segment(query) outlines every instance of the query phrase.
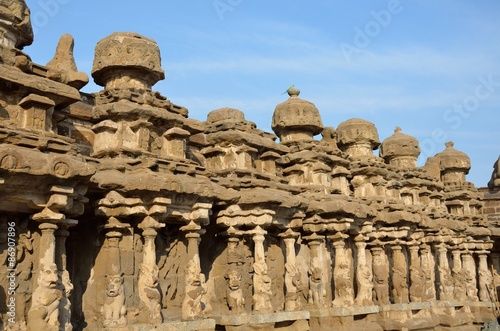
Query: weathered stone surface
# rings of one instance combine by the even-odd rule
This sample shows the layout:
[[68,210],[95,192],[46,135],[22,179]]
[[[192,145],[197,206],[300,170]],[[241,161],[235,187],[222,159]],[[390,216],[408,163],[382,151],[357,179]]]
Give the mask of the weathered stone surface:
[[21,49],[25,46],[31,45],[33,41],[33,33],[30,18],[30,12],[24,0],[0,0],[0,25],[2,40],[0,44],[9,47],[13,47]]
[[374,124],[362,119],[354,118],[343,122],[337,127],[338,143],[339,148],[344,151],[352,157],[365,156],[371,156],[374,149],[378,148],[380,142],[377,130]]
[[292,87],[286,91],[289,94],[290,98],[276,107],[272,120],[272,128],[282,141],[310,139],[314,136],[322,132],[323,126],[321,118],[318,110],[314,104],[308,101],[299,98],[300,90]]
[[396,127],[394,134],[383,141],[380,147],[380,156],[388,163],[400,168],[415,168],[417,159],[420,153],[418,142],[415,138],[402,133],[400,127]]
[[[496,320],[497,288],[500,283],[500,198],[497,163],[489,187],[479,190],[466,180],[471,159],[450,144],[420,168],[415,164],[419,153],[418,141],[398,130],[382,143],[379,158],[372,153],[381,144],[375,124],[357,118],[340,123],[338,128],[324,127],[315,104],[299,98],[299,90],[290,87],[288,100],[277,106],[271,123],[276,135],[260,130],[236,108],[213,109],[204,122],[188,118],[188,110],[171,102],[151,87],[164,76],[157,43],[134,33],[116,33],[98,42],[92,75],[104,89],[92,95],[77,92],[88,78],[77,70],[73,57],[73,41],[70,35],[63,35],[53,60],[44,66],[35,63],[18,49],[30,42],[29,14],[23,1],[0,1],[0,29],[3,33],[0,72],[0,219],[0,288],[0,327],[9,330],[297,330],[471,330]],[[9,320],[10,278],[15,277],[16,321]],[[313,138],[321,132],[322,140]]]
[[97,44],[95,52],[95,58],[92,71],[92,75],[96,83],[109,89],[122,87],[133,88],[142,88],[149,89],[158,81],[164,79],[164,72],[161,68],[161,62],[160,51],[155,41],[135,33],[119,32],[121,33],[115,33],[103,39]]

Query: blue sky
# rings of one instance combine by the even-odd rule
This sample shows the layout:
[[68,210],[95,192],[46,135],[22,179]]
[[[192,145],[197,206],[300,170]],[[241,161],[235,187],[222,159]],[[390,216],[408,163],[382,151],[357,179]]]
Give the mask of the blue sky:
[[[445,141],[454,140],[456,148],[469,154],[473,166],[467,180],[484,187],[491,176],[493,164],[500,153],[500,2],[496,0],[469,1],[463,0],[405,0],[307,1],[291,0],[260,1],[242,0],[172,1],[162,0],[128,1],[27,0],[35,30],[35,43],[25,49],[35,62],[45,64],[51,59],[60,35],[70,32],[75,38],[75,57],[79,69],[90,74],[95,46],[99,40],[116,31],[136,32],[156,40],[160,47],[166,79],[153,87],[174,102],[189,108],[190,117],[203,121],[211,110],[226,106],[240,109],[263,130],[270,131],[271,116],[276,105],[287,98],[282,94],[292,83],[301,90],[301,97],[315,103],[321,114],[324,125],[337,127],[339,123],[354,117],[364,118],[376,124],[381,141],[392,134],[395,126],[400,126],[404,132],[419,139],[423,151],[418,163],[423,166],[426,158],[443,150]],[[82,91],[95,92],[101,88],[90,82]]]

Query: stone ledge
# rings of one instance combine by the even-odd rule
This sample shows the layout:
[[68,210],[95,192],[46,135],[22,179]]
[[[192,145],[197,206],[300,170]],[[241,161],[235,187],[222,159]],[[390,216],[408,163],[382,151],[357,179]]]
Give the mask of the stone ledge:
[[265,314],[252,314],[230,315],[223,315],[214,317],[218,325],[229,325],[234,326],[250,324],[250,325],[274,323],[286,321],[304,320],[308,320],[310,317],[310,311],[292,311],[290,312],[280,312]]
[[386,305],[380,306],[380,311],[382,312],[395,311],[403,311],[418,310],[427,309],[431,308],[432,304],[431,302],[411,302],[413,303],[405,304],[396,304]]
[[159,325],[147,325],[143,324],[139,325],[130,325],[125,329],[132,331],[148,331],[152,330],[163,331],[202,331],[215,330],[216,320],[211,318],[209,319],[203,319],[191,321],[166,321]]

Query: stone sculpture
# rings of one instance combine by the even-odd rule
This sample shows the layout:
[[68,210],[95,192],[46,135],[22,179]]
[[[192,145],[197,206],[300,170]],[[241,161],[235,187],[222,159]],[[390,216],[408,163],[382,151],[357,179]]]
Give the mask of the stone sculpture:
[[380,305],[390,304],[389,297],[389,276],[388,267],[385,255],[382,250],[378,249],[374,251],[373,258],[373,269],[374,291],[374,302]]
[[392,270],[393,271],[392,276],[393,291],[392,291],[395,304],[396,303],[409,303],[409,294],[407,278],[406,274],[406,270],[402,270],[394,267]]
[[29,330],[59,330],[59,312],[58,308],[63,295],[61,290],[57,288],[58,284],[58,272],[57,267],[54,263],[49,265],[43,265],[38,276],[38,286],[33,293],[32,300],[32,305],[28,313],[28,321],[27,325]]
[[339,269],[336,273],[335,282],[335,299],[332,303],[333,306],[341,306],[339,307],[348,306],[352,306],[354,303],[354,290],[352,284],[349,267],[347,263],[339,263]]
[[268,269],[267,264],[258,262],[254,264],[254,289],[253,300],[254,304],[253,309],[255,312],[264,313],[269,313],[273,311],[273,308],[271,304],[271,298],[272,294],[271,285],[271,280],[268,274]]
[[313,267],[309,272],[309,288],[308,303],[319,307],[324,306],[325,302],[324,297],[325,299],[326,291],[323,285],[323,273],[320,267]]
[[126,314],[127,312],[125,304],[125,297],[123,285],[123,275],[109,275],[106,279],[106,295],[104,304],[102,308],[103,320],[103,325],[106,327],[120,327],[126,325]]
[[298,268],[292,264],[288,263],[284,265],[287,272],[288,272],[291,280],[291,284],[286,288],[288,289],[285,300],[286,300],[285,305],[285,310],[290,311],[294,311],[299,310],[303,307],[302,300],[306,299],[304,296],[304,291],[302,279],[302,276]]
[[182,315],[184,320],[193,320],[197,318],[203,317],[203,309],[205,304],[202,302],[203,296],[206,292],[206,289],[204,287],[205,278],[197,264],[191,260],[188,263],[186,267],[186,290],[184,299],[182,307]]
[[231,269],[225,277],[228,283],[226,293],[226,298],[229,309],[236,314],[240,314],[244,311],[245,301],[242,290],[241,286],[241,282],[242,278],[241,272],[235,269]]
[[358,267],[357,274],[357,283],[358,287],[357,296],[355,302],[356,305],[363,306],[368,306],[373,305],[373,276],[371,268],[367,264],[362,264]]
[[162,318],[161,315],[161,298],[160,294],[158,290],[158,282],[159,270],[156,265],[152,268],[147,264],[143,263],[141,267],[141,272],[139,276],[138,285],[139,293],[139,297],[143,306],[142,309],[148,312],[147,316],[150,323],[161,323]]

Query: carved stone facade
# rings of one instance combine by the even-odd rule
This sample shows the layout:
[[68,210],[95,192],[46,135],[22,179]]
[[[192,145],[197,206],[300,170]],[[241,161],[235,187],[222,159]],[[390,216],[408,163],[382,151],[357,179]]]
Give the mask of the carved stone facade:
[[[210,112],[205,123],[189,118],[187,110],[151,89],[164,75],[156,42],[134,33],[114,33],[97,43],[92,77],[104,90],[90,95],[78,91],[89,81],[86,73],[78,72],[73,56],[73,38],[64,34],[53,58],[46,66],[33,63],[21,49],[33,41],[28,9],[23,0],[0,0],[0,196],[0,275],[0,318],[4,330],[253,330],[411,330],[436,329],[476,330],[488,323],[496,322],[500,265],[500,174],[497,166],[490,187],[480,190],[466,180],[471,160],[448,143],[444,151],[429,159],[425,167],[417,167],[418,141],[396,129],[394,134],[381,143],[375,125],[359,118],[342,122],[336,129],[324,126],[316,105],[299,97],[300,91],[291,87],[288,100],[276,106],[272,120],[273,134],[258,129],[239,109],[223,108]],[[372,152],[380,147],[379,157]]]

